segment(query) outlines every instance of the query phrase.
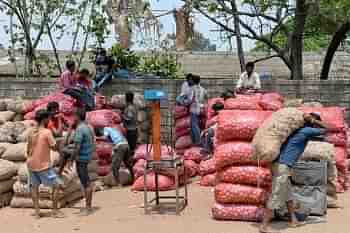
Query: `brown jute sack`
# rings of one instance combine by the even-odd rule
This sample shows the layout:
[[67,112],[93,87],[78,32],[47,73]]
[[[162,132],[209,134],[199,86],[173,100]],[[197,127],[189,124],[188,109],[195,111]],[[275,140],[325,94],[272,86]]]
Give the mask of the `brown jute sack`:
[[13,185],[15,183],[15,179],[10,179],[8,180],[0,181],[0,194],[5,193],[12,191]]
[[[11,202],[10,206],[13,208],[33,208],[33,202],[31,198],[21,197],[14,196]],[[42,209],[52,209],[52,201],[47,199],[39,199],[39,207]],[[58,206],[59,208],[63,208],[65,206],[65,202],[64,200],[60,200],[59,202],[58,200]]]
[[17,171],[17,169],[14,163],[6,160],[0,159],[0,181],[7,180],[11,178],[16,175]]
[[254,150],[253,154],[253,158],[257,160],[270,161],[274,161],[277,157],[280,151],[281,146],[292,133],[303,126],[305,122],[304,121],[303,112],[302,112],[295,108],[286,108],[278,111],[274,113],[267,119],[257,131],[253,139],[252,143]]
[[333,159],[334,160],[335,149],[334,145],[331,144],[326,142],[314,142],[310,141],[312,142],[308,142],[307,147],[306,147],[304,152],[302,155],[301,159],[304,160],[322,160],[329,161]]
[[26,159],[26,150],[27,144],[25,143],[20,143],[16,144],[10,144],[10,145],[7,149],[2,156],[2,160],[3,159],[15,162],[20,161],[25,161]]
[[0,159],[10,145],[12,144],[9,143],[0,143]]
[[284,108],[288,108],[293,107],[293,108],[300,107],[303,105],[303,99],[289,99],[285,100],[284,104]]
[[0,208],[5,207],[10,205],[13,195],[13,193],[12,192],[8,192],[6,193],[0,194]]
[[0,124],[3,124],[7,122],[12,120],[15,117],[16,113],[11,111],[2,111],[4,112],[0,112]]

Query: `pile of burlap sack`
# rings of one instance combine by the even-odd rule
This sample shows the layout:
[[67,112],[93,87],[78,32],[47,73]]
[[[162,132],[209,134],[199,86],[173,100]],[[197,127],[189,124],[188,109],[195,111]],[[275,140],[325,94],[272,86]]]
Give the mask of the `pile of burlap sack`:
[[0,208],[7,206],[10,204],[13,194],[12,188],[15,181],[14,177],[16,176],[17,172],[17,168],[15,164],[9,161],[4,160],[0,159]]
[[[82,198],[83,194],[80,187],[80,183],[74,168],[70,169],[66,168],[63,173],[61,178],[63,182],[64,189],[59,192],[58,204],[60,208],[64,207]],[[30,189],[28,183],[28,170],[26,164],[23,164],[18,171],[17,181],[13,184],[14,196],[11,202],[11,208],[33,208],[33,202],[32,202]],[[48,187],[40,186],[39,191],[39,204],[40,208],[47,209],[52,208],[52,189]]]
[[[138,120],[138,142],[139,144],[143,144],[147,142],[147,137],[149,133],[150,126],[150,122],[149,111],[147,111],[147,107],[143,96],[139,94],[135,94],[134,99],[134,104],[136,107],[138,111],[137,122]],[[121,113],[125,108],[126,106],[125,95],[114,95],[110,100],[110,104],[113,109],[118,109]]]

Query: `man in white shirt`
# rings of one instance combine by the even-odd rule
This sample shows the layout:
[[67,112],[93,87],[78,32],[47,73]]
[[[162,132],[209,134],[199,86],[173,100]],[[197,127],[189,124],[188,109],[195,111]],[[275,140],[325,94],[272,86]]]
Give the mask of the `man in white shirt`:
[[207,99],[207,92],[200,84],[200,76],[196,75],[193,75],[192,80],[193,81],[193,85],[191,88],[191,93],[189,99],[193,100],[192,101],[190,106],[191,120],[191,131],[192,143],[195,145],[200,145],[201,141],[200,119],[200,115],[205,106]]
[[261,89],[261,85],[260,78],[259,74],[255,72],[254,71],[255,66],[253,62],[248,62],[246,65],[246,72],[243,72],[241,75],[236,87],[237,90],[242,89],[252,89],[257,90]]
[[181,91],[180,95],[176,97],[176,103],[179,105],[184,106],[188,106],[191,104],[192,100],[193,99],[190,99],[191,94],[192,90],[193,83],[192,78],[193,78],[193,74],[190,73],[186,75],[186,81],[184,81],[181,87]]

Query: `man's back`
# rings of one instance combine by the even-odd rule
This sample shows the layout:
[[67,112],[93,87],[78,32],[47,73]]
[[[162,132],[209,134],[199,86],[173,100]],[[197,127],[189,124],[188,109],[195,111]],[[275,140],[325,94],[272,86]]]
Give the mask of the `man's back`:
[[123,117],[124,119],[124,126],[125,126],[127,130],[136,130],[137,128],[137,109],[135,105],[133,104],[128,104],[124,111]]
[[287,140],[282,146],[280,154],[279,162],[288,166],[291,167],[297,162],[300,156],[301,156],[305,149],[309,140],[313,137],[319,136],[325,133],[325,130],[320,128],[304,127],[303,127],[294,132]]
[[78,160],[81,161],[87,161],[91,160],[92,153],[93,151],[94,137],[92,129],[85,123],[80,123],[75,132],[74,141],[76,144],[80,144],[80,150]]
[[71,88],[75,86],[77,82],[76,81],[75,74],[68,70],[65,70],[61,75],[60,77],[59,84],[60,89],[64,89]]
[[126,143],[127,145],[127,141],[123,134],[118,130],[114,128],[109,127],[105,127],[104,130],[104,136],[108,137],[113,143],[115,145],[123,143]]
[[199,115],[201,111],[204,106],[207,96],[207,91],[200,85],[195,85],[193,86],[192,87],[192,103],[190,107],[190,112]]
[[29,168],[33,171],[38,171],[36,172],[42,171],[47,169],[51,166],[50,155],[51,147],[55,146],[56,143],[51,131],[47,129],[43,128],[41,128],[41,129],[33,131],[29,138],[28,147],[27,151],[29,152],[28,157],[27,164]]

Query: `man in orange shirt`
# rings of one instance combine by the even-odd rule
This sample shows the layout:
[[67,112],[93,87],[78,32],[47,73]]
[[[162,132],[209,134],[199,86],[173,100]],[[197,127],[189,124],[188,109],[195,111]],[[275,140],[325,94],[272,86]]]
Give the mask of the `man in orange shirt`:
[[47,110],[50,116],[50,118],[47,127],[53,133],[54,137],[61,137],[63,132],[63,119],[60,113],[59,112],[59,104],[56,102],[49,102],[47,106]]
[[28,157],[27,161],[27,165],[29,173],[29,183],[32,194],[32,197],[35,210],[35,216],[40,219],[39,194],[39,186],[42,184],[47,186],[52,187],[53,208],[52,215],[54,217],[60,217],[62,214],[58,210],[58,192],[61,187],[62,189],[63,182],[60,180],[52,166],[50,159],[50,150],[57,150],[57,145],[52,133],[49,129],[46,128],[49,120],[49,114],[47,110],[39,110],[36,114],[35,119],[38,123],[38,127],[35,129],[33,131],[29,137],[27,149],[27,153]]

